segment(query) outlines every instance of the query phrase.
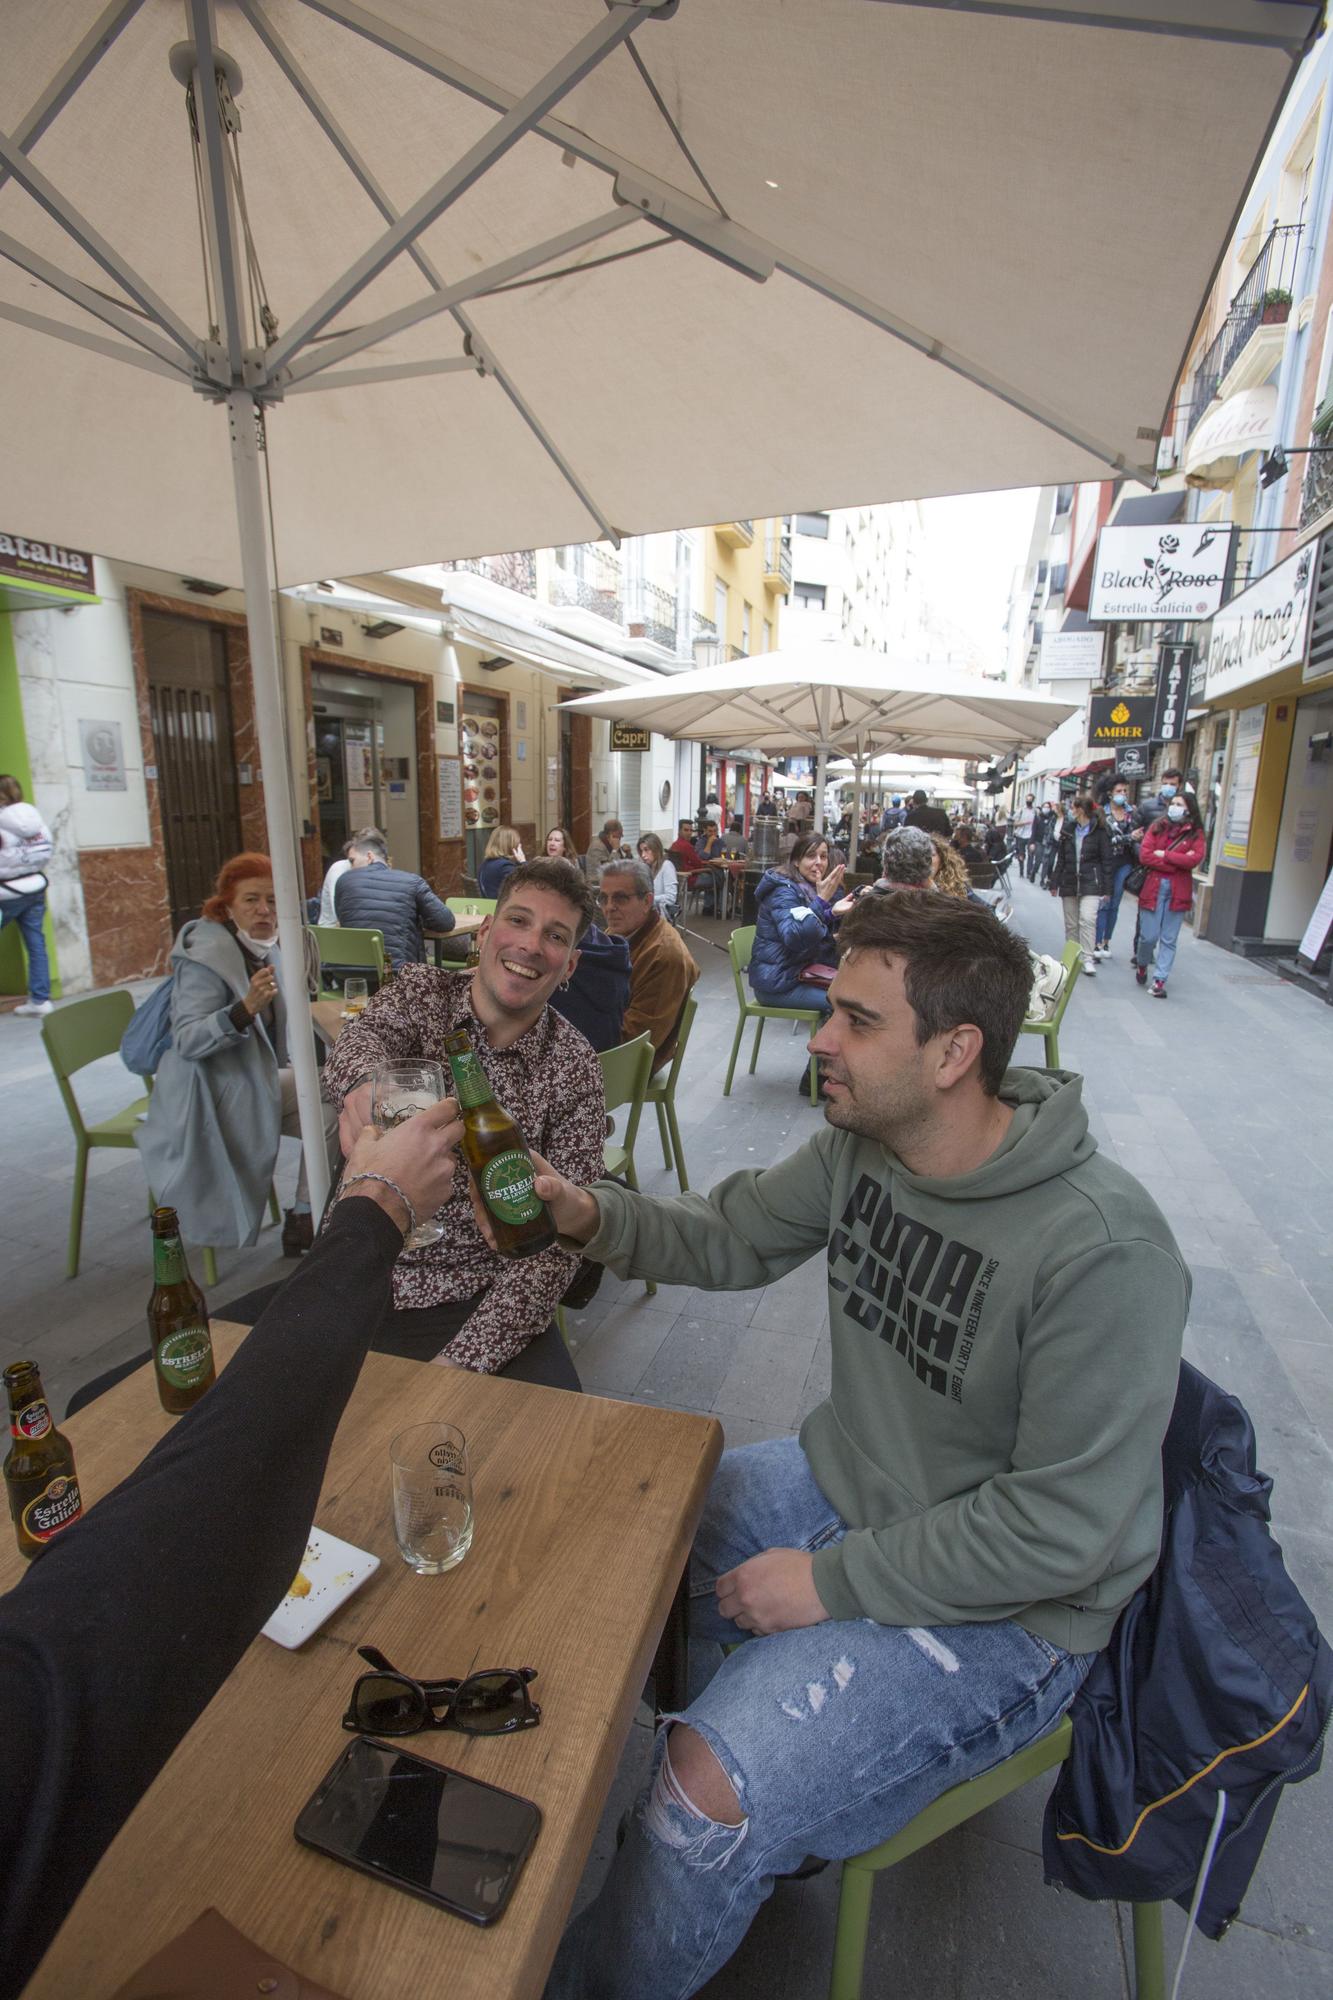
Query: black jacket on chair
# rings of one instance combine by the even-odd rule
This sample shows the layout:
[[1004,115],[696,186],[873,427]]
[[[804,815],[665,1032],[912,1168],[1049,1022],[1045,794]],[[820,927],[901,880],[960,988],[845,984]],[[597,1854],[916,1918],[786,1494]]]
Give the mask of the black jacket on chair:
[[1090,827],[1081,845],[1077,840],[1073,815],[1065,820],[1060,836],[1052,882],[1062,896],[1106,895],[1113,871],[1111,841],[1101,820]]
[[1238,1913],[1285,1785],[1317,1771],[1333,1699],[1333,1656],[1268,1530],[1271,1480],[1257,1469],[1255,1434],[1242,1404],[1186,1363],[1163,1447],[1164,1529],[1158,1566],[1129,1602],[1071,1706],[1072,1747],[1046,1809],[1043,1844],[1046,1878],[1092,1900],[1177,1901],[1188,1911],[1214,1823],[1220,1814],[1221,1832],[1198,1912],[1198,1928],[1216,1940]]

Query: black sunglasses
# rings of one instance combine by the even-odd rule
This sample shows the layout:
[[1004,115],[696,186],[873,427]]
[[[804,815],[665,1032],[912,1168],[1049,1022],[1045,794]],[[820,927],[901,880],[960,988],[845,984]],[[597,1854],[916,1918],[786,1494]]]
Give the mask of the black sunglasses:
[[538,1676],[532,1668],[484,1670],[461,1679],[419,1681],[398,1671],[377,1648],[366,1646],[357,1650],[375,1671],[358,1677],[342,1726],[349,1731],[395,1736],[436,1728],[452,1728],[475,1736],[501,1734],[538,1726],[542,1711],[528,1694],[528,1684]]

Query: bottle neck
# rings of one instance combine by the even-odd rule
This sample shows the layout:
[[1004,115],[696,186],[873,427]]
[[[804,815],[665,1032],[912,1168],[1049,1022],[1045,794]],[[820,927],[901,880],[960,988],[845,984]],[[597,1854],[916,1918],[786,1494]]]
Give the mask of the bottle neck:
[[169,1236],[154,1236],[153,1246],[155,1283],[159,1286],[182,1285],[187,1279],[186,1257],[180,1237],[177,1233]]
[[465,1051],[449,1053],[449,1063],[458,1102],[463,1110],[474,1109],[494,1101],[494,1094],[481,1066],[476,1051],[470,1048]]
[[9,1391],[9,1426],[11,1435],[20,1441],[31,1442],[44,1436],[52,1429],[52,1420],[39,1376],[34,1374],[21,1385],[12,1386]]

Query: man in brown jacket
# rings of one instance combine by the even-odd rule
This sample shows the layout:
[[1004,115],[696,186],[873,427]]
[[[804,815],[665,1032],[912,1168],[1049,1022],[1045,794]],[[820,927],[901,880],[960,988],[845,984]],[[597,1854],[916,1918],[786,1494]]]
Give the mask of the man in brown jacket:
[[653,1073],[665,1067],[672,1058],[686,998],[701,971],[678,933],[654,904],[652,875],[644,863],[637,860],[612,860],[602,867],[599,883],[604,929],[627,940],[631,959],[630,999],[622,1025],[622,1041],[628,1041],[647,1031],[654,1049]]

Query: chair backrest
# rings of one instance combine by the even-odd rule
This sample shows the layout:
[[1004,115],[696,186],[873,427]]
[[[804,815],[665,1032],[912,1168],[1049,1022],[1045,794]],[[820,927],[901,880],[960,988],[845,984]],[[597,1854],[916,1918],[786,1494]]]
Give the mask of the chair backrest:
[[134,1013],[134,1001],[128,990],[121,989],[67,1002],[41,1020],[42,1039],[75,1132],[81,1135],[86,1128],[69,1079],[81,1069],[102,1058],[119,1052],[120,1041]]
[[1078,939],[1067,941],[1061,957],[1066,970],[1067,976],[1047,1025],[1058,1027],[1077,984],[1077,977],[1083,962],[1082,950]]
[[321,965],[333,965],[343,969],[361,966],[374,971],[380,984],[385,982],[385,958],[382,932],[378,929],[363,929],[334,926],[310,926],[311,933],[319,949]]
[[496,900],[466,895],[445,898],[446,907],[455,914],[464,914],[470,911],[482,915],[492,914],[497,907]]
[[744,1010],[747,1004],[745,979],[752,956],[756,933],[756,926],[742,926],[731,933],[728,948],[739,1007]]
[[632,1152],[651,1070],[654,1050],[647,1032],[617,1047],[600,1052],[606,1111],[611,1112],[623,1106],[631,1107],[621,1143],[626,1151]]
[[667,1092],[673,1093],[695,1016],[698,1010],[697,996],[692,991],[687,995],[679,1021],[674,1052],[664,1081]]

